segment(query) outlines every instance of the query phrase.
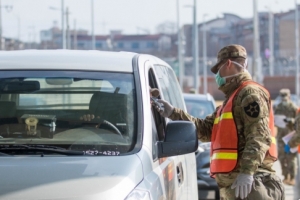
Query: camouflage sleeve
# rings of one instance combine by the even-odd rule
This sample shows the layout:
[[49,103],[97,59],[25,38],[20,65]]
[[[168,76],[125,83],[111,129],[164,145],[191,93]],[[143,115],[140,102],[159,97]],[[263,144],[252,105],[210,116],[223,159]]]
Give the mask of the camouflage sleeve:
[[288,123],[286,125],[287,128],[292,131],[293,130],[294,130],[295,123],[295,119],[297,115],[298,111],[298,107],[293,103],[292,102],[292,107],[294,112],[293,117],[290,118]]
[[298,147],[296,146],[300,145],[300,117],[297,117],[296,119],[295,126],[296,132],[295,134],[288,143],[288,144],[291,148]]
[[241,100],[241,121],[243,122],[244,126],[243,136],[245,140],[245,144],[243,152],[241,157],[239,161],[240,165],[240,172],[247,174],[253,174],[262,163],[265,157],[267,151],[270,147],[272,141],[269,126],[269,108],[271,102],[269,102],[268,95],[260,89],[252,87],[246,87],[244,93]]
[[204,119],[195,118],[182,110],[177,108],[175,108],[173,113],[172,114],[169,118],[173,120],[179,120],[190,121],[194,123],[197,129],[197,131],[198,139],[203,142],[210,142],[211,140],[212,129],[214,122],[214,121],[218,107],[214,113],[210,115],[209,115]]

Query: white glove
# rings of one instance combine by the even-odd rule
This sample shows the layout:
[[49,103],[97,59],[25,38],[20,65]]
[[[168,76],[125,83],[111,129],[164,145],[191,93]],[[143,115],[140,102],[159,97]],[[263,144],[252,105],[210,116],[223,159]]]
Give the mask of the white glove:
[[163,104],[164,108],[163,110],[158,109],[158,107],[156,107],[158,112],[164,117],[168,117],[173,113],[174,109],[174,107],[168,102],[161,99],[158,99],[158,102]]
[[251,191],[253,182],[253,175],[247,174],[239,174],[234,182],[231,187],[231,189],[234,189],[235,187],[235,194],[236,198],[240,197],[242,199],[246,198]]

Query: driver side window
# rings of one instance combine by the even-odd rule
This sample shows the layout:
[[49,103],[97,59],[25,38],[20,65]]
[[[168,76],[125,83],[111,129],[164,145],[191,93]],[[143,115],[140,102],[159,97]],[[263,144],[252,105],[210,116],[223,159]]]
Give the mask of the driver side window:
[[[152,107],[151,106],[152,115],[151,120],[152,118],[152,138],[153,138],[152,142],[153,152],[152,151],[153,156],[153,160],[156,160],[157,158],[157,150],[156,143],[157,141],[161,141],[165,138],[164,137],[165,121],[163,117]],[[152,88],[158,88],[157,83],[153,72],[152,69],[150,69],[148,74],[149,78],[149,86]],[[157,97],[160,98],[160,96]]]

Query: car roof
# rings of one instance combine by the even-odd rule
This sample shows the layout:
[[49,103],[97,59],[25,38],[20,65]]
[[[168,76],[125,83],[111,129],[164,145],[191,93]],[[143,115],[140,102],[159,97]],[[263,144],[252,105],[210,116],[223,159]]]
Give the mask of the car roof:
[[110,71],[129,72],[133,72],[132,64],[133,62],[133,58],[138,54],[130,52],[114,52],[91,50],[20,50],[16,51],[0,51],[0,70],[44,70],[75,70],[98,71]]

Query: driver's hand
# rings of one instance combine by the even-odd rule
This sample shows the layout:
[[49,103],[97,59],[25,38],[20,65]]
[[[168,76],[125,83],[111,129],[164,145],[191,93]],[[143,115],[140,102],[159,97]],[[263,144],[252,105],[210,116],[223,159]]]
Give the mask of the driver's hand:
[[[80,120],[86,121],[90,121],[94,119],[95,117],[95,115],[91,114],[87,114],[82,116],[81,115]],[[97,118],[99,118],[98,116]]]

